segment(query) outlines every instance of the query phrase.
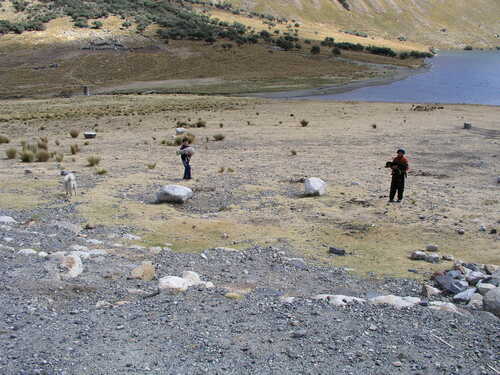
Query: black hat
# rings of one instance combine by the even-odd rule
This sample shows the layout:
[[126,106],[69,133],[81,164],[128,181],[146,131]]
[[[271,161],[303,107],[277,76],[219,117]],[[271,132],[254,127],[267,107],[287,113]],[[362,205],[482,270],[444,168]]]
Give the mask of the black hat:
[[398,149],[397,152],[398,153],[402,152],[400,153],[405,154],[406,153],[404,149]]

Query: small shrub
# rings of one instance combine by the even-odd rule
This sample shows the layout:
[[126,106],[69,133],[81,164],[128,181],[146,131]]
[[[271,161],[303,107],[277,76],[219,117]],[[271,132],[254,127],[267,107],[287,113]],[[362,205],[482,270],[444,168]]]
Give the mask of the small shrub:
[[469,45],[465,46],[464,49],[465,51],[469,51],[473,50],[473,47]]
[[78,137],[80,133],[79,130],[75,129],[71,129],[73,130],[70,130],[70,135],[72,138],[76,138]]
[[194,143],[195,139],[195,136],[191,133],[186,133],[182,135],[180,135],[175,137],[174,141],[175,145],[179,146],[181,145],[184,138],[187,138],[189,144]]
[[167,142],[169,142],[165,139],[164,139],[159,143],[162,145],[167,145]]
[[86,146],[88,146],[90,144],[89,141],[85,141],[84,144]]
[[36,158],[37,162],[46,162],[50,159],[50,155],[48,151],[43,149],[40,149],[36,154]]
[[201,119],[199,119],[196,123],[196,125],[195,123],[196,128],[205,128],[206,126],[206,121],[205,121]]
[[297,155],[297,151],[295,150],[291,150],[291,154],[292,156],[296,156]]
[[72,155],[74,155],[78,153],[79,151],[80,153],[80,149],[78,144],[74,144],[70,146],[70,151]]
[[215,134],[213,137],[214,140],[217,141],[221,141],[225,139],[225,135],[218,133],[219,134]]
[[231,168],[227,168],[227,172],[229,173],[233,173],[234,171],[235,170]]
[[23,150],[20,154],[20,158],[22,162],[33,162],[35,157],[35,155],[32,151],[28,150]]
[[223,128],[224,126],[223,122],[222,124],[221,122],[219,125],[219,128]]
[[55,160],[60,163],[61,162],[63,161],[64,157],[64,155],[63,154],[59,154],[59,153],[55,155]]
[[26,144],[23,146],[23,150],[25,150],[33,152],[33,154],[36,154],[38,151],[38,145],[36,144]]
[[8,159],[12,159],[16,158],[17,154],[17,150],[14,148],[10,148],[5,151]]
[[151,170],[156,168],[157,163],[156,162],[154,163],[150,163],[146,164],[148,169],[150,169]]
[[4,144],[5,142],[5,144],[10,143],[10,139],[7,137],[3,135],[0,135],[0,144]]
[[107,174],[107,170],[103,168],[98,168],[96,171],[96,172],[98,175],[102,175]]
[[39,150],[43,150],[47,151],[48,149],[48,145],[47,143],[40,140],[40,141],[37,142],[37,146]]
[[225,169],[224,167],[221,167],[218,172],[219,173],[224,173]]
[[339,56],[341,55],[341,51],[338,47],[334,47],[332,50],[332,54],[335,56]]
[[316,46],[312,46],[311,51],[310,49],[311,54],[316,55],[318,55],[321,51],[320,47],[315,45]]
[[309,123],[307,120],[303,119],[300,123],[302,127],[307,127]]
[[87,157],[88,165],[89,166],[96,166],[100,163],[101,159],[99,156],[94,155]]

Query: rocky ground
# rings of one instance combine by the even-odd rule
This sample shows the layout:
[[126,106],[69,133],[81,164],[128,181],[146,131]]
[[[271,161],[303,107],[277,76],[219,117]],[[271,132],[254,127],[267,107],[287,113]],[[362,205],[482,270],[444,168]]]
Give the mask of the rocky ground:
[[[87,229],[72,221],[70,208],[34,222],[18,215],[11,224],[3,217],[1,236],[5,245],[1,245],[3,293],[0,298],[3,319],[0,324],[0,373],[5,374],[105,374],[125,373],[144,374],[253,373],[294,373],[315,374],[326,373],[367,374],[495,374],[499,366],[499,320],[492,314],[462,305],[451,305],[447,296],[421,297],[421,282],[397,278],[364,279],[353,276],[344,269],[313,264],[295,256],[286,248],[252,247],[240,252],[227,248],[207,249],[200,254],[172,252],[168,245],[148,248],[132,244],[140,238],[128,232],[127,227],[110,230],[99,226]],[[186,291],[157,288],[166,275],[180,276],[186,271],[193,271],[212,284],[190,286]],[[397,300],[382,296],[388,295],[417,297]],[[70,257],[77,258],[78,264],[67,262]],[[29,245],[37,246],[30,252]]]

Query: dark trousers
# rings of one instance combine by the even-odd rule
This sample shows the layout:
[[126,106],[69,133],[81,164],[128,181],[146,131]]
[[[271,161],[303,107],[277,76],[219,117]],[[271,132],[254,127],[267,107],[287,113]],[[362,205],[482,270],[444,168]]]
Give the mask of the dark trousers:
[[190,163],[189,159],[182,159],[182,160],[184,167],[184,175],[183,179],[191,179],[191,170]]
[[396,174],[392,176],[390,191],[390,200],[393,201],[397,191],[398,199],[399,200],[403,200],[403,195],[405,184],[405,176],[403,175]]

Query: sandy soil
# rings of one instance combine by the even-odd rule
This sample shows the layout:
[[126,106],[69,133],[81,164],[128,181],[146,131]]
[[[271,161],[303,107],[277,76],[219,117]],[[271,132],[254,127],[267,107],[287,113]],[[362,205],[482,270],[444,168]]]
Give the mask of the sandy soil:
[[[279,245],[312,261],[348,267],[361,274],[417,277],[451,265],[419,263],[408,260],[408,252],[436,243],[442,252],[467,261],[499,264],[499,236],[489,231],[499,227],[500,202],[498,185],[500,130],[498,123],[499,107],[449,105],[430,111],[414,111],[411,104],[369,103],[334,103],[213,97],[144,96],[100,97],[49,100],[3,101],[0,105],[1,133],[9,136],[12,143],[0,145],[2,155],[8,147],[19,147],[20,141],[47,135],[51,151],[65,152],[64,162],[32,163],[1,159],[0,164],[0,207],[29,215],[42,207],[48,210],[66,205],[58,172],[61,168],[76,171],[81,192],[74,202],[79,220],[109,227],[127,226],[143,237],[144,246],[171,242],[174,250],[194,252],[216,246],[243,248],[253,245]],[[200,117],[207,122],[207,127],[190,129],[197,137],[193,167],[194,181],[182,183],[182,167],[173,147],[161,144],[162,139],[171,140],[177,121],[196,122]],[[384,165],[400,146],[407,150],[411,168],[404,204],[387,205],[390,176]],[[194,198],[183,206],[153,204],[158,187],[166,184],[183,184],[195,189]],[[304,198],[301,177],[318,176],[329,183],[328,194],[317,198]],[[73,127],[82,131],[98,128],[98,137],[85,145],[82,136],[73,140],[67,132]],[[98,176],[95,168],[87,167],[87,157],[94,154],[101,156],[100,168],[107,169],[107,174]],[[328,254],[328,246],[345,247],[352,255],[334,258]],[[69,145],[78,143],[83,151],[74,156],[69,154]],[[217,132],[226,135],[223,141],[215,142],[212,138]],[[472,130],[463,130],[463,122],[472,122]],[[306,128],[299,123],[304,119],[310,122]],[[147,169],[149,163],[157,163],[154,169]],[[459,235],[456,229],[465,229],[465,234]],[[420,273],[408,273],[409,268]],[[483,224],[487,231],[478,230]],[[34,173],[26,175],[25,168]]]

